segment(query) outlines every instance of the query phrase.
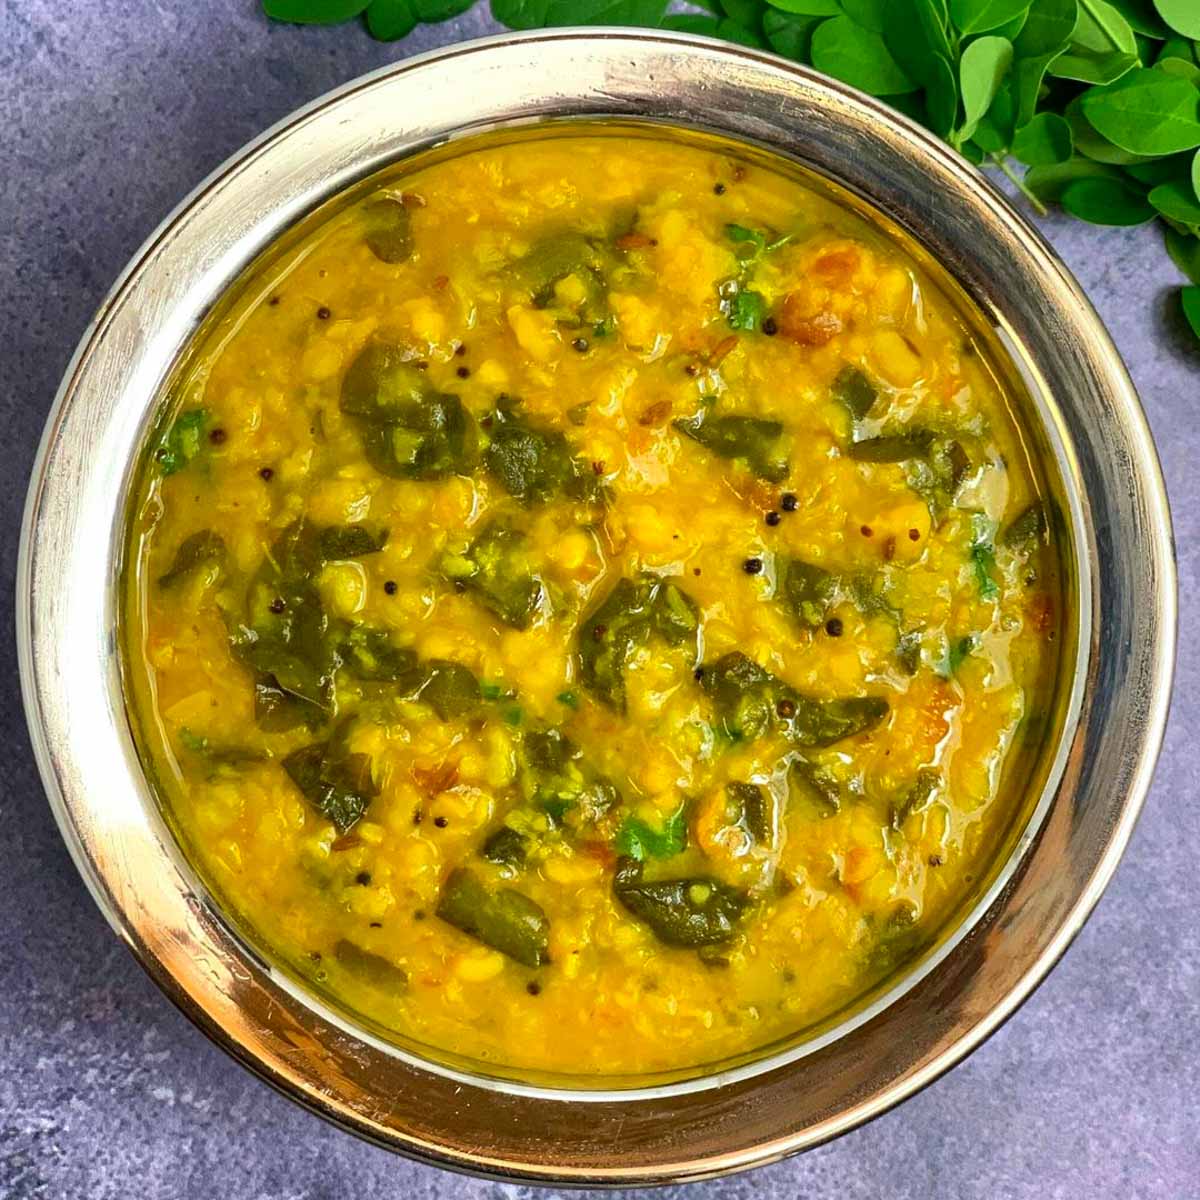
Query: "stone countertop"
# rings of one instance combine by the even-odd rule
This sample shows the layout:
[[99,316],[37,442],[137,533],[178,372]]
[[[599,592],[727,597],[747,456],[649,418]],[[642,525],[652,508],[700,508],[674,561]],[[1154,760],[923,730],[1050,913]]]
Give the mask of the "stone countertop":
[[[1042,227],[1099,308],[1135,376],[1158,441],[1175,514],[1183,608],[1174,712],[1153,792],[1113,885],[1066,958],[1013,1020],[949,1076],[867,1127],[784,1164],[686,1189],[688,1200],[805,1197],[977,1200],[1158,1197],[1178,1200],[1200,1194],[1200,1113],[1196,1049],[1200,1026],[1200,947],[1196,856],[1200,848],[1197,752],[1188,732],[1200,718],[1199,580],[1200,353],[1187,346],[1167,289],[1178,280],[1153,229],[1102,230],[1051,218]],[[305,29],[269,25],[253,0],[56,2],[0,0],[0,423],[9,444],[0,473],[0,603],[9,630],[19,523],[30,464],[58,381],[90,316],[129,256],[178,200],[241,144],[299,105],[369,69],[424,48],[492,31],[482,7],[448,26],[422,28],[400,46],[375,44],[361,28]],[[0,1197],[57,1200],[332,1200],[336,1197],[516,1197],[533,1189],[468,1180],[398,1159],[327,1126],[269,1090],[217,1050],[158,992],[106,926],[77,875],[53,823],[27,746],[11,632],[0,643],[1,712],[8,753],[0,791]]]

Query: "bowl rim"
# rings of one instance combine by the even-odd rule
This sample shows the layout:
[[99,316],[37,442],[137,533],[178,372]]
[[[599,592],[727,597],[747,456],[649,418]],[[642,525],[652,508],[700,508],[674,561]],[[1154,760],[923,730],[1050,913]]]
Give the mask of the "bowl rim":
[[[1078,932],[1114,870],[1144,799],[1165,725],[1175,640],[1175,587],[1169,509],[1152,441],[1128,374],[1100,322],[1057,257],[979,174],[932,136],[870,98],[771,54],[692,36],[643,29],[546,30],[461,43],[401,61],[350,82],[286,117],[215,170],[158,227],[119,277],[80,342],[56,397],[37,456],[24,517],[17,577],[17,631],[23,698],[40,773],[71,855],[106,917],[166,993],[219,1044],[292,1098],[364,1136],[428,1161],[488,1174],[558,1182],[644,1183],[705,1176],[776,1158],[834,1135],[877,1114],[929,1082],[977,1045],[1025,999]],[[317,191],[281,177],[287,204],[261,202],[238,214],[245,229],[276,235],[315,204],[408,150],[488,126],[570,114],[648,119],[711,130],[781,150],[790,130],[761,111],[695,115],[676,106],[702,83],[732,73],[759,104],[798,90],[866,138],[870,125],[939,176],[971,194],[1009,250],[1039,260],[1043,286],[1058,285],[1059,318],[1085,335],[1091,371],[1135,487],[1120,523],[1143,534],[1136,547],[1147,559],[1129,585],[1158,616],[1131,650],[1123,679],[1139,684],[1129,736],[1137,750],[1110,792],[1103,844],[1072,905],[1011,987],[931,1057],[831,1118],[791,1130],[784,1115],[776,1136],[748,1146],[715,1148],[701,1128],[687,1154],[654,1155],[646,1162],[538,1161],[485,1153],[396,1127],[312,1083],[280,1047],[236,1021],[228,1003],[247,986],[236,971],[265,972],[281,994],[313,1006],[232,934],[218,949],[231,957],[220,1004],[180,982],[185,952],[197,943],[216,953],[214,915],[191,873],[156,859],[174,895],[176,925],[164,931],[160,912],[120,872],[141,871],[171,837],[159,819],[146,811],[144,779],[127,745],[109,757],[138,795],[115,814],[86,782],[83,751],[97,752],[95,727],[82,732],[78,699],[67,703],[64,665],[87,663],[87,682],[102,689],[85,717],[110,733],[125,717],[105,687],[116,659],[111,606],[100,595],[65,602],[40,583],[44,579],[85,580],[102,559],[112,575],[111,546],[79,548],[86,498],[111,488],[122,463],[100,462],[107,434],[128,445],[139,440],[166,369],[157,342],[181,347],[210,302],[264,243],[243,232],[200,261],[201,281],[162,307],[135,293],[170,279],[164,269],[198,210],[245,175],[270,176],[272,158],[356,101],[428,74],[521,69],[529,111],[475,110],[475,124],[441,122],[436,131],[340,159]],[[419,1059],[407,1064],[494,1097],[560,1106],[653,1107],[686,1093],[737,1085],[796,1066],[791,1054],[689,1084],[613,1094],[556,1091],[465,1075]],[[1104,646],[1105,622],[1087,619],[1103,590],[1095,487],[1070,492],[1081,563],[1082,656]],[[546,55],[565,50],[564,61],[597,60],[592,78],[551,87],[536,77]],[[372,1043],[325,1009],[305,1032],[314,1050],[347,1037],[364,1054]],[[116,371],[128,413],[109,410],[91,445],[78,441],[101,385],[112,387]],[[646,64],[675,72],[661,114],[603,108],[646,103]],[[1023,884],[1023,857],[1043,831],[1031,827],[1010,860],[1014,871],[988,893],[983,909],[995,909],[1005,889]],[[1072,684],[1078,716],[1086,681],[1100,678],[1090,666]],[[1061,747],[1060,774],[1078,745],[1074,728]],[[907,978],[878,1004],[881,1011],[917,982]],[[1070,461],[1078,432],[1062,428],[1064,453]],[[927,976],[959,947],[956,942],[929,963]],[[87,642],[100,629],[109,634],[100,654]],[[860,1024],[887,1014],[872,1007]]]

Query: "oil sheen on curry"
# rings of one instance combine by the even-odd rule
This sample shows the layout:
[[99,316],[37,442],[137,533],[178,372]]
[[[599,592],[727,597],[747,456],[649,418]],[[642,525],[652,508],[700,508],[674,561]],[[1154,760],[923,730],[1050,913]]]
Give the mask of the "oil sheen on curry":
[[678,1070],[737,1057],[830,1020],[932,940],[981,879],[1022,801],[1017,757],[1043,719],[1057,659],[1058,570],[1033,466],[984,347],[903,250],[845,208],[790,176],[698,145],[632,136],[574,134],[477,148],[379,181],[256,269],[223,319],[200,336],[150,449],[134,508],[125,622],[131,703],[176,828],[206,878],[259,940],[321,991],[399,1040],[506,1069],[607,1076]]

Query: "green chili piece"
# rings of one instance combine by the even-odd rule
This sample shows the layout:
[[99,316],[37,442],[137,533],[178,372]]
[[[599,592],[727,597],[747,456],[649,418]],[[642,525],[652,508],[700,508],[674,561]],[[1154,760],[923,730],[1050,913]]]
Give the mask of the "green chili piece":
[[468,868],[457,868],[448,876],[435,913],[440,919],[521,964],[530,967],[545,965],[550,961],[548,952],[549,920],[538,904],[520,892],[505,887],[492,892]]
[[341,939],[333,946],[333,955],[338,964],[362,982],[382,991],[391,993],[402,992],[407,988],[408,980],[407,972],[380,955],[363,949],[351,941]]
[[833,383],[833,395],[847,410],[854,421],[861,420],[867,416],[878,398],[878,390],[865,373],[858,367],[848,364],[839,373]]
[[375,257],[389,265],[406,261],[411,257],[413,250],[410,213],[401,200],[385,197],[368,202],[363,208],[365,231],[364,240]]
[[614,896],[624,908],[647,925],[659,940],[671,946],[693,948],[727,942],[735,935],[737,923],[747,906],[746,894],[711,877],[703,876],[653,882],[643,882],[643,865],[634,858],[625,857],[618,860],[613,885]]
[[720,457],[728,459],[742,465],[755,476],[770,482],[779,482],[788,475],[788,463],[783,424],[775,420],[739,415],[714,415],[707,409],[692,417],[672,421],[675,429]]
[[180,583],[202,568],[212,568],[215,576],[223,568],[226,558],[226,547],[222,537],[211,530],[202,530],[189,536],[179,545],[168,571],[159,577],[157,583],[160,588],[169,589]]

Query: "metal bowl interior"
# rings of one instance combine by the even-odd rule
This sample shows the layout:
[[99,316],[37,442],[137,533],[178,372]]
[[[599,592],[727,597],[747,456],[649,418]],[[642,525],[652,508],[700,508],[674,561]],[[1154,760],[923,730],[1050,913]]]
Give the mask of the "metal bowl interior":
[[[508,1177],[610,1184],[701,1177],[776,1158],[836,1134],[905,1097],[969,1051],[1022,1001],[1080,927],[1114,868],[1146,791],[1165,719],[1175,638],[1175,595],[1169,516],[1152,444],[1128,376],[1090,307],[1049,250],[970,167],[923,132],[868,100],[769,55],[694,39],[632,31],[563,32],[480,42],[404,63],[351,85],[283,122],[217,172],[160,229],[126,271],[82,342],[53,410],[30,489],[18,583],[21,668],[34,745],[54,810],[75,859],[107,917],[170,996],[232,1054],[299,1101],[360,1134],[429,1161]],[[161,393],[192,335],[249,261],[318,205],[401,156],[488,129],[580,116],[647,121],[720,135],[775,153],[832,180],[869,205],[956,283],[1003,346],[1063,517],[1075,614],[1056,745],[1034,775],[1028,804],[971,914],[899,984],[817,1038],[696,1078],[567,1091],[553,1081],[500,1081],[394,1048],[310,996],[261,957],[227,921],[187,865],[159,813],[125,714],[116,629],[126,495]]]

